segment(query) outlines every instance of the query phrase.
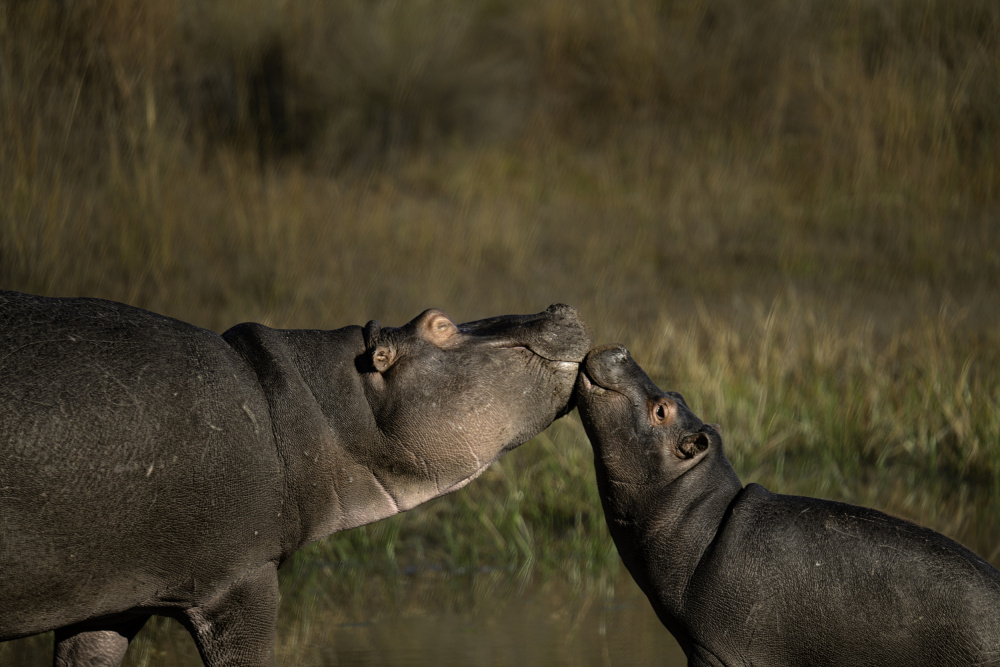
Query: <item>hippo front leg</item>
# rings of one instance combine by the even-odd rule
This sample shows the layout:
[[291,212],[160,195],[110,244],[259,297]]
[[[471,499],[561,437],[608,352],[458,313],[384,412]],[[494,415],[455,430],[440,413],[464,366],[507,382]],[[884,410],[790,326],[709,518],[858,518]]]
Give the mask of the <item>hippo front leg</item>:
[[84,624],[57,629],[55,633],[55,644],[53,663],[55,667],[115,667],[121,663],[131,640],[142,627],[149,617],[144,616],[117,622],[112,621],[103,623],[98,627],[91,624]]
[[279,591],[276,564],[270,563],[260,569],[250,572],[227,588],[185,612],[185,622],[194,638],[206,667],[251,667],[274,665],[274,647],[279,601]]

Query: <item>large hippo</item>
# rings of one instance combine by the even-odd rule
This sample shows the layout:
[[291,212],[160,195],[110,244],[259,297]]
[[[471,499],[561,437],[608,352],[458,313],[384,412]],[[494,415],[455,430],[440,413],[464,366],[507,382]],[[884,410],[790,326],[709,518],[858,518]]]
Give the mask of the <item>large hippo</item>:
[[692,666],[773,666],[1000,665],[1000,573],[976,555],[937,532],[868,508],[813,498],[772,494],[756,483],[743,487],[724,454],[718,429],[700,422],[677,392],[661,392],[621,346],[606,346],[589,352],[578,379],[576,403],[595,452],[595,468],[606,521],[621,558],[662,621],[681,644]]
[[132,637],[152,614],[176,617],[191,633],[207,666],[272,664],[278,597],[277,569],[302,546],[332,533],[388,517],[465,485],[504,453],[527,441],[568,410],[579,365],[590,345],[589,332],[574,309],[556,304],[540,314],[498,317],[457,325],[441,311],[429,309],[401,328],[381,328],[377,322],[331,330],[279,330],[252,323],[239,324],[221,335],[123,304],[95,299],[49,298],[0,291],[0,641],[56,629],[56,665],[118,665]]

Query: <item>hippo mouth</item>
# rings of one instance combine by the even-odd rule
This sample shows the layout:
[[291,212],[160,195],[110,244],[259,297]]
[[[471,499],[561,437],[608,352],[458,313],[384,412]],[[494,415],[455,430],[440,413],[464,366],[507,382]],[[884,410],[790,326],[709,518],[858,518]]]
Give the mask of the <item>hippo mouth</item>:
[[578,378],[572,398],[571,403],[576,404],[582,397],[593,398],[606,396],[612,394],[625,395],[615,388],[602,386],[587,371],[586,364],[580,364],[578,370]]
[[[576,406],[576,379],[584,365],[583,361],[584,355],[578,355],[574,358],[564,359],[540,352],[529,344],[498,341],[490,346],[495,349],[502,350],[510,350],[517,354],[523,355],[523,363],[539,365],[543,373],[547,375],[552,383],[553,389],[560,386],[560,391],[568,389],[569,396],[565,403],[556,413],[555,420],[570,413]],[[518,445],[514,444],[504,448],[504,452],[509,451]]]
[[590,348],[591,338],[589,329],[572,307],[555,303],[541,313],[530,315],[511,315],[485,319],[458,325],[458,331],[477,338],[490,347],[515,349],[522,348],[547,362],[582,364]]
[[536,349],[531,344],[520,344],[505,342],[499,342],[493,346],[499,349],[523,350],[545,361],[556,365],[557,368],[561,368],[574,369],[579,368],[583,361],[583,356],[565,355],[569,358],[544,353]]
[[608,391],[607,389],[597,384],[588,374],[584,365],[579,368],[579,384],[584,391],[591,392],[598,392],[602,393]]
[[[579,375],[580,383],[585,390],[595,393],[603,394],[609,392],[622,393],[619,389],[608,382],[606,377],[603,381],[599,377],[601,374],[590,367],[593,363],[593,359],[589,359],[579,365]],[[595,370],[602,371],[600,367]]]
[[591,350],[580,365],[574,394],[583,397],[593,397],[606,396],[611,393],[627,397],[631,397],[630,380],[635,365],[626,349],[619,345],[608,345]]

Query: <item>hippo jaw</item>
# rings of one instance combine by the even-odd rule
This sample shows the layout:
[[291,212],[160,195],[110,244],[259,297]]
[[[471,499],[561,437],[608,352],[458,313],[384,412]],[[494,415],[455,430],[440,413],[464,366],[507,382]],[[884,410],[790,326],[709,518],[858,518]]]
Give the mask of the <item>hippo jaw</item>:
[[383,328],[373,321],[364,328],[365,350],[355,363],[379,438],[378,454],[366,463],[401,511],[465,485],[503,454],[522,444],[572,408],[571,400],[578,370],[590,345],[590,332],[572,307],[556,305],[539,314],[506,316],[456,325],[443,311],[429,309],[401,328]]

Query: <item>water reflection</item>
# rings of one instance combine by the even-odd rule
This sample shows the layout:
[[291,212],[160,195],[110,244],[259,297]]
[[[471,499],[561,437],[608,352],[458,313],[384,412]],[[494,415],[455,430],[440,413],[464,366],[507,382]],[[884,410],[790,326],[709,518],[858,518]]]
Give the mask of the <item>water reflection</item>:
[[[551,666],[686,665],[685,657],[670,634],[661,626],[643,594],[623,571],[612,584],[575,587],[551,581],[531,582],[510,573],[486,571],[470,575],[421,572],[408,575],[360,575],[307,578],[308,587],[290,577],[284,583],[277,655],[278,665],[326,666],[331,665],[385,666],[466,665],[471,667],[509,665],[518,667]],[[177,667],[201,664],[194,644],[178,623],[159,617],[148,623],[131,648],[124,664],[134,667]],[[0,645],[0,665],[46,666],[51,664],[51,635]]]
[[657,620],[645,598],[628,579],[609,593],[574,594],[561,586],[537,586],[466,611],[436,607],[403,610],[398,614],[370,622],[344,623],[318,633],[311,650],[300,656],[315,665],[428,665],[451,664],[474,666],[515,665],[523,667],[561,665],[686,665],[686,661],[675,641]]

